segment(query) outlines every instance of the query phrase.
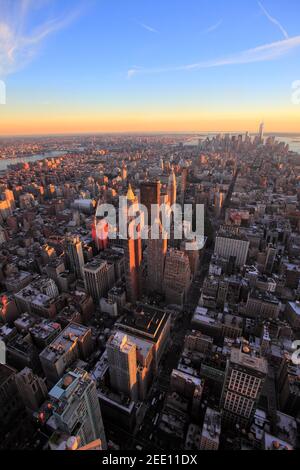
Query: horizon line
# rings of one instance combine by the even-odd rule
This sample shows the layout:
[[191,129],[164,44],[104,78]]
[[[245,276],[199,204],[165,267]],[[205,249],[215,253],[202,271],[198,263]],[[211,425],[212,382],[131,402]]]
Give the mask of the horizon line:
[[[176,131],[169,130],[165,131],[164,130],[146,131],[92,131],[66,132],[58,133],[54,132],[46,133],[29,133],[21,134],[23,133],[11,134],[0,134],[0,139],[4,138],[37,137],[60,136],[80,136],[103,135],[150,135],[148,134],[155,135],[163,134],[166,135],[187,135],[210,134],[247,134],[245,133],[254,134],[259,134],[259,131],[241,130],[219,130],[217,129],[213,131],[204,130]],[[299,131],[268,131],[264,132],[264,135],[300,135],[300,128]]]

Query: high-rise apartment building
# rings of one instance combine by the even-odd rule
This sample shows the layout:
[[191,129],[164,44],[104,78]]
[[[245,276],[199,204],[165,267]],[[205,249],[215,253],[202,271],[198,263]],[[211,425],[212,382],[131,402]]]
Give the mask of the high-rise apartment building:
[[248,345],[243,345],[241,349],[235,348],[232,349],[230,359],[228,359],[227,364],[224,385],[221,398],[222,415],[222,419],[226,425],[238,424],[247,427],[251,422],[256,410],[257,405],[267,373],[267,362],[265,358],[256,356],[251,350]]
[[112,336],[111,336],[107,344],[107,351],[109,366],[110,381],[112,388],[119,392],[121,392],[130,397],[131,399],[136,400],[138,392],[137,387],[137,350],[136,345],[125,333],[118,331]]
[[53,408],[53,415],[58,429],[63,432],[78,439],[81,447],[85,446],[100,438],[103,451],[107,448],[106,440],[101,412],[95,383],[86,371],[79,369],[75,369],[74,371],[66,373],[56,385],[52,389],[49,394]]

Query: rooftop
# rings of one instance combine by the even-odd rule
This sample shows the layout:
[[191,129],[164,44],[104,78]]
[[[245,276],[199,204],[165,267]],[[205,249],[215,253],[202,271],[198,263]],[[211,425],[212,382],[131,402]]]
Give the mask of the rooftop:
[[56,338],[48,347],[44,349],[40,355],[40,357],[52,362],[56,361],[64,354],[71,349],[78,340],[82,340],[87,333],[90,329],[82,325],[75,323],[70,323]]

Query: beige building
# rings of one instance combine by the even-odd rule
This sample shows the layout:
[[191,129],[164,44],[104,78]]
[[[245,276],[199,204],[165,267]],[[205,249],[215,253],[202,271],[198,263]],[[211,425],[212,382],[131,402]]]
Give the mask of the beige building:
[[170,304],[174,304],[183,305],[187,294],[191,284],[191,273],[189,259],[187,255],[183,251],[175,250],[171,249],[166,255],[166,259],[164,277],[164,288],[166,296],[167,302]]
[[134,400],[137,400],[138,395],[137,376],[137,349],[136,345],[125,333],[117,331],[109,340],[106,347],[108,356],[110,380],[112,388],[119,392],[123,393]]
[[233,348],[227,364],[225,379],[221,400],[222,414],[222,419],[226,425],[232,425],[237,423],[242,426],[247,426],[254,415],[267,372],[267,361],[262,357],[258,357],[251,353],[249,345],[244,345],[241,349]]

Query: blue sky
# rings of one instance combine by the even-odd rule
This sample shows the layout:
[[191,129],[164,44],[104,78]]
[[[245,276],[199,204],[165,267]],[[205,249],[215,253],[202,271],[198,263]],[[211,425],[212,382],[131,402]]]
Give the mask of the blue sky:
[[33,123],[42,119],[46,126],[47,116],[51,130],[55,120],[77,119],[74,131],[80,130],[80,121],[95,123],[91,131],[100,130],[106,114],[113,130],[125,130],[127,120],[133,125],[139,117],[147,124],[145,129],[158,130],[179,128],[182,115],[182,129],[198,130],[197,122],[202,129],[207,115],[209,129],[216,117],[216,122],[233,119],[232,124],[240,118],[246,126],[265,118],[274,119],[274,126],[278,127],[283,113],[291,123],[291,130],[295,130],[300,116],[300,106],[296,107],[291,104],[291,83],[300,79],[300,0],[264,0],[260,3],[255,0],[57,0],[0,0],[2,15],[0,21],[0,77],[5,80],[7,87],[7,106],[0,109],[0,122],[9,125],[15,121],[20,131],[27,115]]

